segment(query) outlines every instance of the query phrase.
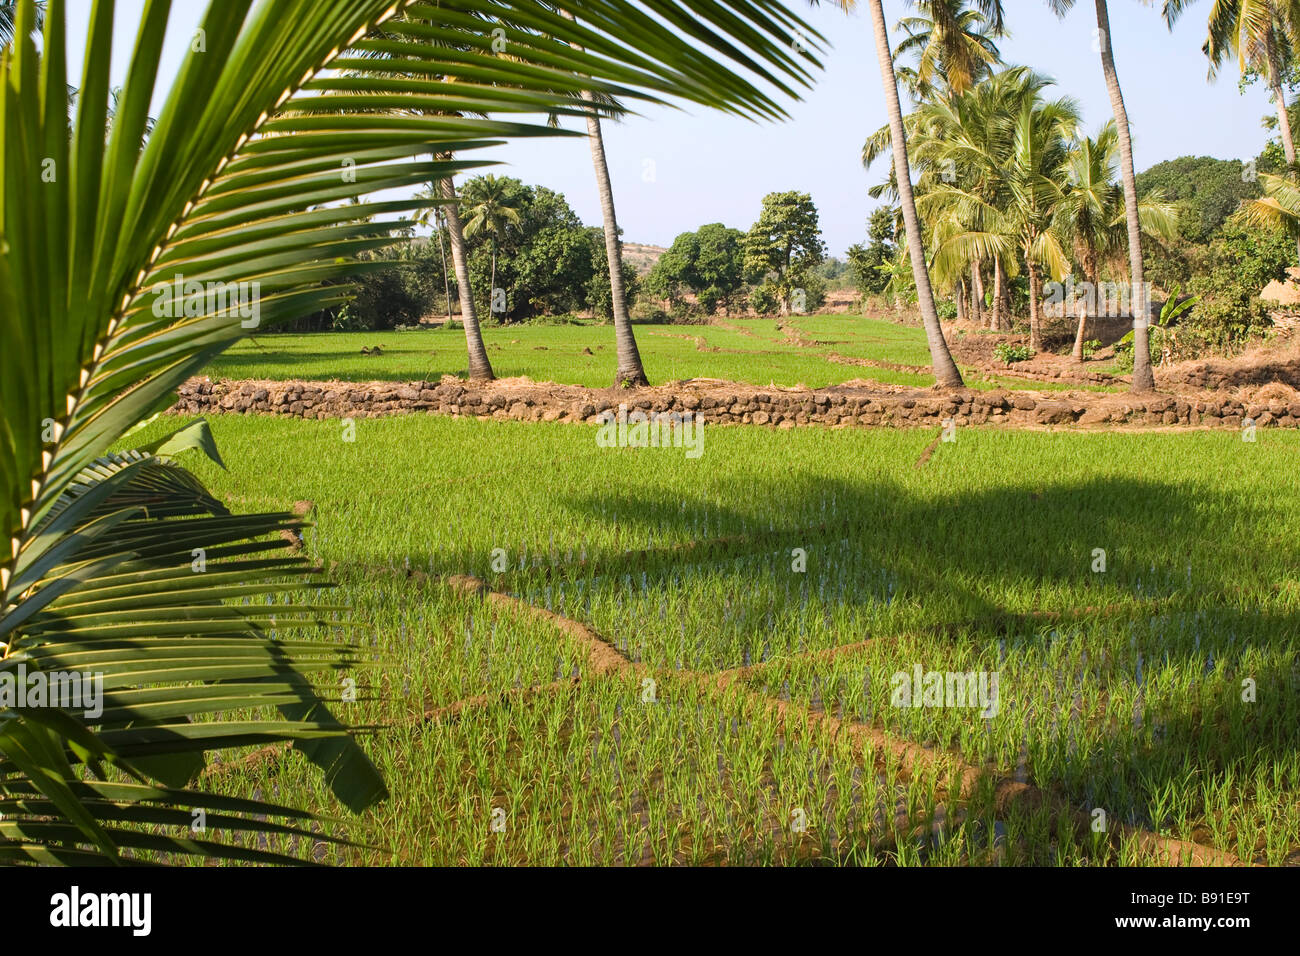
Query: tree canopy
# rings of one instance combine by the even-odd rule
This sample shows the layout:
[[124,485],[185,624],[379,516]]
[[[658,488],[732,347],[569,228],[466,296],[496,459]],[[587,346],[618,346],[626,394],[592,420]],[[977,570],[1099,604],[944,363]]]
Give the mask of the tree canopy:
[[782,312],[789,312],[797,289],[806,289],[813,272],[825,257],[825,245],[822,240],[817,209],[809,193],[790,191],[769,194],[763,198],[761,214],[744,238],[744,266],[746,277],[751,281],[764,281],[779,304]]

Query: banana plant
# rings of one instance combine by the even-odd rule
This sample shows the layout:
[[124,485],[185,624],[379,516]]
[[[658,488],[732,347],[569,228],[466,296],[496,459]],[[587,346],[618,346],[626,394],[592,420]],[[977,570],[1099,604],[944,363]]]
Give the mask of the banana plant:
[[[819,35],[775,0],[592,0],[571,4],[573,21],[543,1],[217,0],[205,12],[146,138],[171,1],[145,0],[124,85],[109,119],[114,2],[95,0],[89,20],[74,117],[68,116],[65,2],[18,0],[11,45],[0,54],[0,638],[0,861],[33,863],[119,863],[210,856],[250,862],[289,861],[244,841],[245,833],[307,833],[310,813],[199,791],[194,782],[214,751],[288,741],[319,769],[341,807],[359,813],[385,796],[384,783],[352,732],[336,715],[338,672],[368,666],[359,646],[319,639],[339,610],[303,597],[328,584],[293,547],[305,523],[292,514],[231,514],[176,459],[181,452],[217,454],[205,423],[193,423],[147,446],[121,451],[126,433],[172,403],[177,386],[251,331],[347,301],[349,277],[387,264],[357,254],[389,245],[428,199],[355,202],[371,192],[411,190],[466,168],[460,157],[513,137],[562,134],[535,117],[586,114],[585,93],[656,103],[672,96],[755,119],[783,116],[777,97],[794,97],[818,68]],[[66,699],[74,676],[103,687],[95,706]],[[197,836],[190,823],[201,808],[208,828]]]
[[[1173,323],[1194,307],[1201,297],[1194,295],[1181,300],[1182,284],[1177,284],[1172,290],[1162,307],[1153,329],[1159,330],[1163,336],[1167,336],[1169,348],[1176,352],[1177,331]],[[1126,351],[1134,348],[1135,333],[1131,330],[1116,343],[1116,351]]]

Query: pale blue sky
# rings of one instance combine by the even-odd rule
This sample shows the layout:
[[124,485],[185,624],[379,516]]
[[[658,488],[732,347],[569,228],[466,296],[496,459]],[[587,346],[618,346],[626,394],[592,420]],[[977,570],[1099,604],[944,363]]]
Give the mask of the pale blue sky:
[[[850,18],[829,6],[804,8],[807,19],[834,43],[817,84],[800,102],[789,103],[789,121],[758,124],[692,106],[684,111],[659,107],[605,128],[606,146],[624,240],[667,245],[679,233],[716,220],[745,230],[755,220],[764,193],[795,189],[813,194],[830,253],[838,255],[865,236],[865,220],[875,204],[866,191],[887,174],[884,160],[865,172],[858,158],[865,135],[887,121],[869,21],[864,10]],[[1137,0],[1110,0],[1116,60],[1134,132],[1137,168],[1185,154],[1245,159],[1258,153],[1267,138],[1259,119],[1273,107],[1259,85],[1239,94],[1233,65],[1213,85],[1206,81],[1206,62],[1200,50],[1210,1],[1193,6],[1171,35],[1155,9]],[[1094,128],[1112,116],[1093,41],[1094,5],[1084,0],[1062,21],[1051,14],[1044,0],[1015,0],[1006,4],[1013,37],[1000,43],[1006,61],[1027,64],[1057,79],[1056,95],[1070,94],[1080,102],[1087,126]],[[499,171],[561,191],[586,223],[599,224],[600,217],[586,140],[525,140],[494,151],[509,166]],[[175,73],[206,4],[193,0],[176,0],[160,75],[167,79]],[[122,81],[137,25],[142,0],[119,1],[114,61],[115,82]],[[69,0],[70,63],[79,64],[91,0]],[[902,0],[885,0],[886,15],[891,27],[907,10]]]

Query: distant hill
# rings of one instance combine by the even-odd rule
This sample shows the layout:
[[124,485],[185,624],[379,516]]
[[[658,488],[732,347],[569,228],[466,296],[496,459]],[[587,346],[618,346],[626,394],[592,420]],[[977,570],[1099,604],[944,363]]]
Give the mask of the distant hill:
[[649,272],[662,254],[666,251],[665,247],[624,241],[623,246],[623,256],[625,263],[630,264],[634,267],[638,275],[644,275]]

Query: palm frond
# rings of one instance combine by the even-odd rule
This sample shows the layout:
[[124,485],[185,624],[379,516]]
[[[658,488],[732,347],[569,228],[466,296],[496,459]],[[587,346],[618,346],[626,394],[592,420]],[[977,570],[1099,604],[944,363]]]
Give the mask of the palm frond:
[[[145,0],[121,93],[110,88],[114,3],[96,0],[92,8],[71,129],[65,83],[66,3],[50,0],[37,46],[37,4],[22,0],[15,11],[13,43],[0,60],[0,483],[0,634],[5,643],[0,672],[93,670],[104,682],[104,713],[0,705],[0,802],[27,808],[0,827],[0,859],[40,862],[122,861],[152,854],[201,853],[268,862],[280,859],[232,843],[163,833],[186,807],[216,807],[215,798],[182,790],[213,750],[287,739],[320,767],[341,805],[359,811],[384,795],[383,783],[322,690],[334,673],[370,664],[352,644],[285,638],[334,626],[334,609],[298,599],[325,584],[292,548],[304,521],[287,514],[231,515],[173,460],[178,447],[109,452],[123,434],[171,402],[174,389],[242,335],[346,299],[349,277],[384,265],[356,254],[391,244],[428,200],[357,201],[371,192],[415,188],[468,167],[448,158],[518,137],[562,134],[531,117],[586,114],[586,95],[645,103],[681,99],[752,118],[780,117],[783,99],[810,83],[822,38],[775,0],[582,0],[576,21],[538,0],[297,0],[213,2],[156,118],[150,119],[171,0]],[[260,805],[229,808],[255,830]],[[499,51],[488,22],[502,24],[507,52]],[[193,432],[177,442],[211,443]]]

